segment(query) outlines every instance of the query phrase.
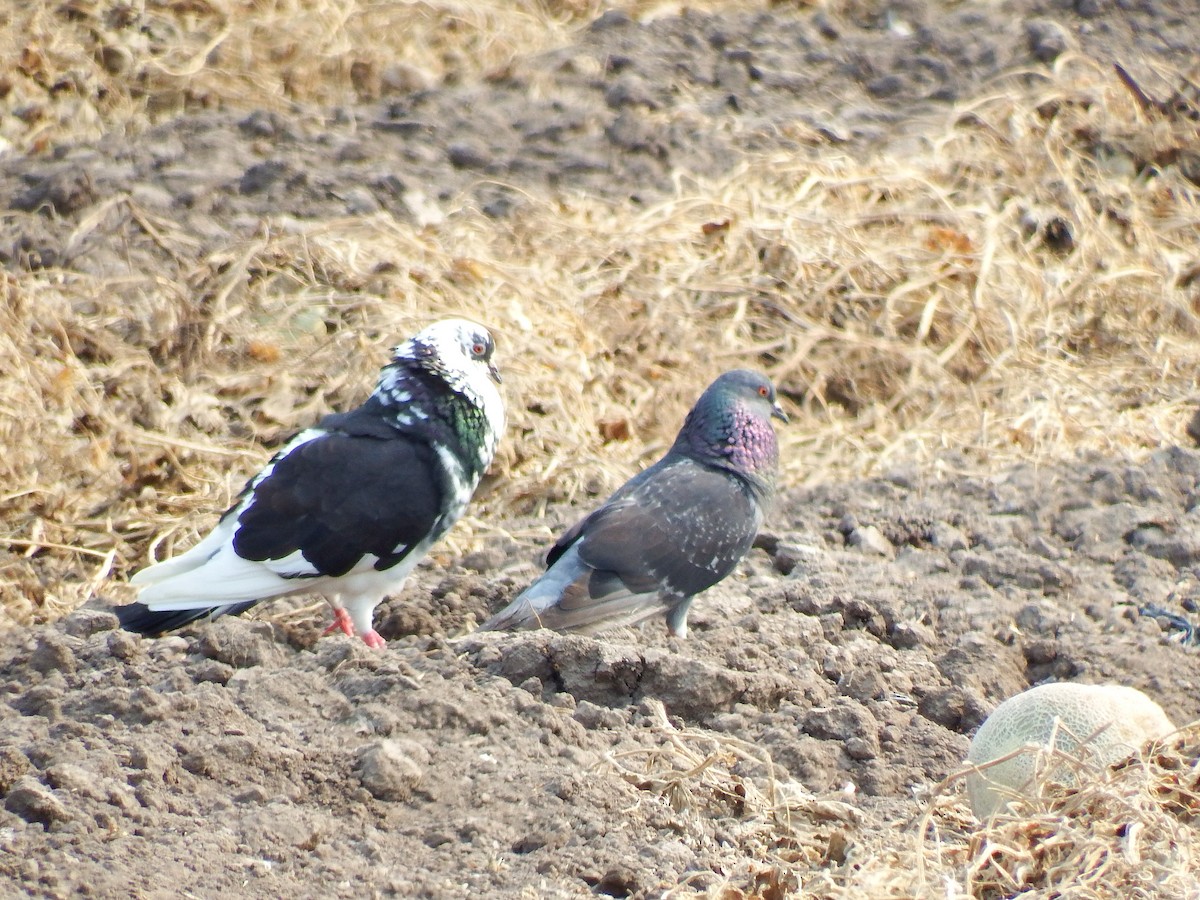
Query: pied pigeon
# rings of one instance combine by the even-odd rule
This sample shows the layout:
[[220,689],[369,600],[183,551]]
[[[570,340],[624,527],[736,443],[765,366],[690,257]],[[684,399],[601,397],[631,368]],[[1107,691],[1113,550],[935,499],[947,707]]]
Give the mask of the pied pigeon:
[[504,425],[504,404],[496,385],[501,379],[492,361],[494,342],[486,328],[461,318],[438,321],[395,348],[371,396],[356,410],[331,415],[293,437],[246,486],[209,535],[185,553],[139,571],[130,583],[143,586],[138,602],[115,609],[124,628],[145,634],[161,634],[203,618],[240,613],[262,600],[287,594],[314,592],[324,595],[333,607],[335,622],[327,631],[339,629],[377,649],[385,644],[373,626],[373,611],[385,594],[396,590],[431,547],[461,516],[493,456]]
[[775,388],[764,375],[743,369],[722,374],[700,395],[667,455],[617,489],[605,504],[568,530],[549,551],[546,572],[502,611],[484,623],[479,630],[518,630],[542,627],[560,631],[591,631],[635,623],[663,611],[671,634],[686,638],[688,610],[694,596],[727,576],[751,546],[774,492],[778,462],[777,440],[769,418],[787,419],[776,399]]

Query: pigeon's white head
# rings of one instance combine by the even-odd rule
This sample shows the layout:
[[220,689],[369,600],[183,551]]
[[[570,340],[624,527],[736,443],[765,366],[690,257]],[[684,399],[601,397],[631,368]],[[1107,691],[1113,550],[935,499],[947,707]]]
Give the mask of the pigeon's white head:
[[502,380],[492,360],[495,344],[489,330],[474,322],[458,317],[435,322],[393,349],[393,362],[418,367],[436,375],[482,410],[494,433],[499,434],[504,427],[504,407],[497,385]]
[[461,374],[468,378],[486,376],[496,383],[502,381],[492,361],[495,346],[491,334],[483,326],[465,319],[453,318],[435,322],[393,350],[393,358],[397,361],[408,361],[444,375]]

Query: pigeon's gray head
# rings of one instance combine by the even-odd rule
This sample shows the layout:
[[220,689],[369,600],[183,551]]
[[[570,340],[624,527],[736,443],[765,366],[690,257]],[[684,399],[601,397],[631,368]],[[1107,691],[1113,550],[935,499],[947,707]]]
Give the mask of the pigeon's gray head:
[[720,466],[746,477],[762,496],[773,493],[778,463],[778,443],[769,419],[773,417],[786,422],[788,418],[778,403],[774,386],[763,374],[747,370],[733,370],[718,377],[705,391],[689,413],[673,449],[704,462]]

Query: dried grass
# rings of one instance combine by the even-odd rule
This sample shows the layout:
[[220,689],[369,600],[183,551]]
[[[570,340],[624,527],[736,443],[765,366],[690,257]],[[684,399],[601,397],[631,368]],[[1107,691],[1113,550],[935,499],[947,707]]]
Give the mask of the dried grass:
[[[702,894],[717,900],[801,896],[817,898],[960,897],[988,900],[1017,895],[1033,900],[1195,898],[1200,890],[1200,723],[1195,723],[1137,756],[1111,767],[1097,767],[1085,752],[1054,753],[1056,770],[1070,774],[1073,785],[1044,782],[1035,796],[984,823],[977,823],[967,810],[959,787],[971,768],[952,774],[932,791],[916,823],[896,823],[884,830],[862,827],[867,818],[850,802],[833,798],[817,799],[792,782],[780,783],[765,751],[729,736],[674,728],[660,709],[658,723],[646,729],[648,749],[610,756],[609,763],[637,787],[663,797],[679,813],[718,819],[737,846],[742,866]],[[752,764],[753,777],[738,770],[745,761]],[[694,895],[685,884],[674,895]],[[899,831],[910,840],[907,847],[895,837]]]
[[141,565],[156,534],[165,553],[194,539],[220,509],[278,441],[326,411],[361,400],[389,346],[437,315],[459,312],[488,322],[498,334],[512,421],[490,490],[448,547],[451,553],[487,534],[489,520],[603,493],[663,450],[701,387],[722,368],[755,364],[774,376],[798,415],[782,436],[786,485],[865,475],[900,465],[995,467],[1016,461],[1069,459],[1086,452],[1133,455],[1181,439],[1196,393],[1200,291],[1193,233],[1198,192],[1177,164],[1135,178],[1127,170],[1185,145],[1196,123],[1161,115],[1153,122],[1119,78],[1082,60],[1064,59],[1056,78],[1032,89],[1015,81],[925,127],[921,136],[863,162],[830,151],[817,163],[784,156],[751,159],[717,181],[680,180],[677,196],[639,212],[580,196],[531,201],[503,224],[451,203],[420,228],[381,215],[319,222],[266,221],[256,238],[201,256],[196,242],[166,221],[148,222],[129,198],[107,200],[79,229],[106,215],[122,216],[120,254],[164,263],[116,278],[54,269],[5,273],[0,342],[13,371],[0,387],[6,553],[0,562],[0,601],[16,621],[53,618],[78,604],[103,577]]
[[[1018,894],[1032,898],[1191,898],[1200,894],[1200,830],[1200,723],[1193,723],[1170,739],[1150,745],[1144,753],[1111,767],[1098,767],[1086,753],[1054,752],[1053,767],[1069,774],[1072,786],[1045,782],[1035,795],[964,836],[960,830],[951,838],[960,857],[966,856],[956,875],[966,896],[984,900]],[[920,826],[920,835],[938,839],[935,815],[940,791],[966,774],[966,769],[943,782]]]
[[[705,821],[721,820],[727,838],[736,843],[740,860],[737,871],[727,873],[722,883],[704,890],[705,895],[724,900],[742,900],[747,897],[783,897],[799,889],[810,872],[844,863],[846,849],[865,818],[846,798],[814,796],[796,781],[779,781],[768,751],[728,735],[675,727],[659,700],[644,699],[652,720],[639,730],[653,746],[609,754],[605,759],[628,783],[662,798],[677,813],[692,820],[703,834]],[[686,881],[666,896],[686,896],[695,894]]]
[[5,29],[0,30],[0,55],[18,62],[6,77],[1,106],[16,117],[4,116],[0,136],[21,148],[42,149],[67,138],[94,137],[113,128],[134,128],[186,111],[239,106],[292,112],[368,100],[485,75],[500,76],[515,56],[555,47],[594,12],[591,3],[566,0],[524,4],[438,0],[427,2],[386,2],[382,0],[254,0],[151,0],[118,4],[92,0],[41,2],[11,4]]

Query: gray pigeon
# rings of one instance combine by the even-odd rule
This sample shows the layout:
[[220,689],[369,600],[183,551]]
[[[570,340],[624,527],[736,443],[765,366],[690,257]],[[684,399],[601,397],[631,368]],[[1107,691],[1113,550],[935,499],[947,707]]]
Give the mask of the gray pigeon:
[[774,493],[778,461],[777,439],[768,418],[786,420],[770,380],[758,373],[737,369],[719,376],[697,400],[668,454],[618,489],[607,502],[564,534],[547,554],[547,571],[507,607],[482,625],[480,630],[516,630],[542,627],[560,631],[593,631],[637,622],[663,611],[671,634],[686,638],[688,610],[694,596],[727,576],[750,548]]
[[295,593],[323,593],[334,608],[334,626],[376,648],[385,644],[373,626],[373,611],[385,594],[395,591],[431,546],[460,518],[491,460],[504,427],[504,406],[496,384],[501,380],[492,360],[494,343],[486,328],[460,318],[436,322],[396,348],[372,395],[354,411],[331,415],[291,439],[249,483],[210,534],[186,553],[141,570],[130,581],[143,586],[139,602],[115,609],[124,628],[144,634],[161,634],[202,618],[241,613],[263,599]]

